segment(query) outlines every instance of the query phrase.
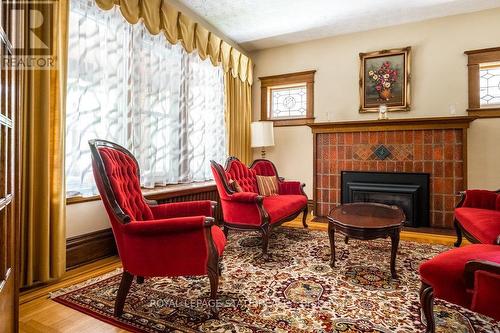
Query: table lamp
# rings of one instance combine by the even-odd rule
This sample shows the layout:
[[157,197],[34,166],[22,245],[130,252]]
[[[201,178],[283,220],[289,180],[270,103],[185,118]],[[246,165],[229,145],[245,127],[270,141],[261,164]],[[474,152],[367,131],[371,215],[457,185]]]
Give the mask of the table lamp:
[[265,160],[265,147],[274,146],[274,126],[272,121],[259,121],[251,123],[251,148],[261,148],[261,157]]

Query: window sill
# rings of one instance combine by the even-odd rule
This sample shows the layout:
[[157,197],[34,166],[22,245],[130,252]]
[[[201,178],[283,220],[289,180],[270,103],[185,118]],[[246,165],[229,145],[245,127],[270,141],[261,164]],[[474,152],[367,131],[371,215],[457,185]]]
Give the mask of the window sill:
[[273,121],[274,125],[274,127],[295,126],[304,126],[313,123],[315,118],[313,117],[307,117],[305,118],[300,118],[280,119],[268,119],[268,121]]
[[498,107],[491,107],[475,108],[471,108],[467,109],[468,113],[470,116],[474,116],[480,118],[500,118],[500,106],[496,106]]
[[[143,194],[146,199],[155,200],[161,200],[168,199],[174,197],[192,194],[196,193],[200,193],[212,191],[216,190],[216,186],[214,181],[207,181],[203,182],[198,182],[186,184],[177,184],[162,186],[158,186],[152,189],[142,189]],[[99,195],[86,197],[78,196],[66,198],[66,204],[68,205],[101,200]]]

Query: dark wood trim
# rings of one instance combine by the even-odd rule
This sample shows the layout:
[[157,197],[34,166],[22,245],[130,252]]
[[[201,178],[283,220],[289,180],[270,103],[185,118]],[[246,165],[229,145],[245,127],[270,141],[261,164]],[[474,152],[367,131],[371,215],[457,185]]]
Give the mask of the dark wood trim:
[[500,61],[500,47],[494,47],[492,48],[488,48],[465,51],[464,53],[468,56],[468,64],[477,64],[493,62]]
[[95,261],[100,259],[112,256],[117,254],[117,250],[113,234],[111,228],[106,229],[68,238],[66,241],[66,271]]
[[468,56],[468,107],[467,112],[472,116],[487,118],[495,118],[500,117],[500,108],[498,107],[481,106],[480,101],[480,84],[479,73],[483,65],[487,65],[490,63],[500,63],[500,47],[494,47],[496,48],[491,48],[472,50],[463,52]]
[[298,126],[302,126],[314,123],[315,118],[313,117],[304,117],[306,118],[286,119],[268,119],[268,121],[273,121],[274,128],[275,127],[285,127]]
[[335,122],[320,122],[307,125],[311,128],[313,133],[351,132],[380,131],[414,130],[437,129],[447,129],[452,128],[456,129],[461,128],[468,128],[471,122],[478,118],[477,117],[467,116],[457,116],[453,117],[438,117],[416,118],[377,120],[345,121]]
[[157,187],[153,189],[144,189],[143,192],[144,197],[151,200],[163,200],[181,196],[185,196],[207,192],[217,191],[215,181],[206,181],[206,182],[183,184],[179,184]]
[[310,70],[308,71],[296,72],[276,75],[259,77],[259,79],[261,82],[261,87],[265,87],[281,85],[299,83],[307,83],[314,82],[314,77],[317,70]]
[[469,115],[472,116],[479,118],[499,118],[500,116],[500,107],[484,107],[482,108],[471,108],[467,109]]
[[[153,189],[143,189],[142,192],[144,197],[149,200],[164,200],[177,197],[207,192],[216,191],[216,186],[214,181],[207,181],[205,182],[197,182],[181,184],[174,184],[162,186],[158,186]],[[68,205],[101,200],[100,195],[93,195],[95,196],[83,197],[78,196],[74,197],[70,197],[66,199],[66,204]]]
[[[314,122],[314,78],[316,70],[310,70],[312,71],[307,71],[277,75],[261,77],[259,79],[261,83],[261,120],[268,121],[273,121],[274,126],[278,127],[283,126],[302,126]],[[270,93],[273,88],[281,86],[294,85],[297,84],[305,84],[307,91],[307,108],[305,117],[284,119],[284,118],[277,119],[269,117],[268,106]]]
[[66,200],[66,205],[69,205],[82,203],[96,201],[100,201],[101,199],[102,198],[98,195],[91,195],[93,196],[89,196],[83,197],[85,196],[79,196],[67,197]]

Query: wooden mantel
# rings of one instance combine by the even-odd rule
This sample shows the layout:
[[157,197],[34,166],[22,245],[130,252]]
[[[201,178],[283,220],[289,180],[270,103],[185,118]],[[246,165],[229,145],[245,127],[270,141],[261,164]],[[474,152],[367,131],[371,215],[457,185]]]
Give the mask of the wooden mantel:
[[321,122],[313,123],[306,125],[311,128],[313,133],[351,132],[352,131],[360,132],[373,131],[386,131],[409,130],[441,129],[460,128],[468,128],[470,123],[478,117],[470,116],[453,116],[451,117],[438,117],[418,118],[398,119],[376,120],[345,121],[335,122]]

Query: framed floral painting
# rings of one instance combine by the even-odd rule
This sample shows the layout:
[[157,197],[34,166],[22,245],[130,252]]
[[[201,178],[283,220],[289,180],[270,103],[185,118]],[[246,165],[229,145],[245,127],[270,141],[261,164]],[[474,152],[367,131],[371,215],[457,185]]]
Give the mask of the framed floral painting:
[[410,111],[410,59],[411,47],[405,47],[407,48],[386,50],[367,53],[360,53],[360,112],[378,112],[379,106],[383,104],[387,106],[387,111]]

